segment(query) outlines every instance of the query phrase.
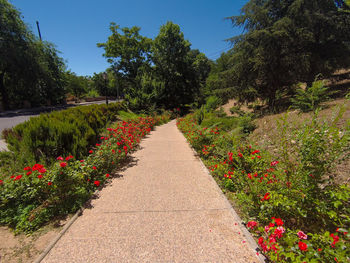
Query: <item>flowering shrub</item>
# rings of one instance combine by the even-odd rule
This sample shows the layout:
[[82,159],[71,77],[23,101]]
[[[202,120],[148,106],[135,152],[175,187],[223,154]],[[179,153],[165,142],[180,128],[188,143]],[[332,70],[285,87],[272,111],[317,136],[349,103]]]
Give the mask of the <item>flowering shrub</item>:
[[119,122],[112,127],[107,129],[105,133],[101,136],[93,149],[89,150],[89,155],[83,160],[77,159],[71,155],[57,157],[56,161],[48,168],[38,163],[33,166],[28,166],[24,168],[22,173],[13,175],[1,176],[0,189],[0,224],[8,225],[13,228],[18,232],[22,231],[29,232],[35,230],[53,217],[57,215],[65,214],[77,211],[96,189],[102,185],[110,177],[109,173],[120,165],[122,161],[130,154],[140,142],[140,140],[150,132],[154,126],[168,121],[168,116],[164,116],[152,118],[151,117],[139,118],[135,120]]
[[350,139],[349,126],[342,130],[336,126],[336,120],[329,124],[316,120],[317,114],[310,123],[305,123],[304,127],[296,131],[295,137],[281,140],[281,149],[274,155],[250,145],[243,140],[233,140],[231,131],[225,132],[214,126],[203,128],[204,120],[199,127],[191,116],[178,120],[178,127],[199,154],[220,186],[233,197],[243,215],[247,220],[247,227],[255,234],[262,251],[273,262],[348,262],[350,253],[350,247],[348,230],[350,226],[350,189],[348,185],[338,185],[334,183],[331,172],[335,164],[347,154]]

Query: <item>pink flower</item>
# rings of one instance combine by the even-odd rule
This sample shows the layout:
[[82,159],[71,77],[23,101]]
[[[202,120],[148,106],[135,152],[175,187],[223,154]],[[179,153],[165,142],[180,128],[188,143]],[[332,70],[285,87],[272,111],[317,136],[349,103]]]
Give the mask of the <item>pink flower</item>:
[[281,226],[279,226],[275,229],[274,234],[277,235],[278,238],[281,238],[283,233],[285,232],[285,229]]
[[270,165],[273,166],[277,165],[279,162],[277,161],[273,161],[273,163],[272,161]]
[[297,234],[300,239],[305,239],[305,241],[308,237],[303,231],[299,231]]

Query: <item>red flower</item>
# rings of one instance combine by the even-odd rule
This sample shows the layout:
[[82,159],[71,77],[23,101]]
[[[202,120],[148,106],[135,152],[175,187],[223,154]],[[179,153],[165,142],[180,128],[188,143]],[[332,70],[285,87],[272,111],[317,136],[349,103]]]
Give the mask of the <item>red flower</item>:
[[333,238],[333,241],[331,245],[333,248],[338,241],[339,243],[339,236],[335,235],[333,233],[329,235]]
[[259,237],[258,241],[259,245],[262,245],[264,241],[263,237]]
[[3,180],[0,180],[0,185],[4,184],[3,183]]
[[107,177],[105,178],[107,178],[111,175],[107,173],[105,176]]
[[94,165],[92,168],[92,169],[96,170],[97,169]]
[[32,173],[33,172],[29,171],[25,174],[27,175],[31,175]]
[[251,229],[252,229],[257,226],[257,222],[253,221],[249,221],[247,224],[247,227]]
[[52,182],[49,181],[48,184],[50,187],[52,184]]
[[62,168],[67,166],[67,163],[63,162],[61,162],[60,164],[60,168],[61,166]]
[[271,199],[269,198],[271,197],[269,192],[267,193],[266,193],[262,199],[260,200],[262,201],[267,200]]
[[29,166],[27,167],[25,167],[24,170],[26,171],[27,170],[31,170],[31,167]]
[[238,153],[238,155],[241,159],[243,156],[243,154],[242,153]]
[[307,249],[307,244],[301,241],[299,241],[298,245],[300,250],[302,251],[306,251]]
[[47,170],[44,168],[42,168],[38,170],[38,172],[43,174],[44,172],[45,174]]
[[94,152],[91,150],[88,152],[91,154]]
[[80,160],[80,162],[84,162],[84,160]]
[[15,177],[14,181],[20,180],[22,177],[22,175],[19,175]]
[[57,160],[63,161],[63,157],[59,156],[58,158],[57,156]]
[[95,182],[94,180],[94,184],[97,188],[100,184],[100,181],[96,180]]
[[40,179],[44,176],[40,174],[41,175],[36,176]]
[[275,217],[271,218],[274,219],[277,226],[281,226],[285,224],[284,223],[280,218],[273,218]]
[[35,164],[32,168],[33,171],[38,170],[43,168],[44,166],[40,164]]
[[67,161],[73,158],[75,158],[71,155],[69,156],[68,156],[64,159]]

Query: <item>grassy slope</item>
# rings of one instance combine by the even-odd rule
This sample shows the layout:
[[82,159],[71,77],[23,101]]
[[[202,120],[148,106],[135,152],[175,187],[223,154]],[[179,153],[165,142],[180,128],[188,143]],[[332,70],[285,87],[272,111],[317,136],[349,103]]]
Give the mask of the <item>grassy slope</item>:
[[[296,129],[304,122],[311,119],[312,113],[300,113],[295,110],[287,113],[286,112],[272,115],[267,115],[262,117],[255,120],[255,124],[257,125],[257,129],[251,134],[250,133],[249,139],[263,148],[267,149],[271,152],[274,152],[274,143],[279,139],[277,121],[281,119],[285,114],[288,114],[288,121],[292,124],[289,133],[292,133],[294,129]],[[330,121],[332,117],[339,107],[343,105],[346,107],[344,114],[339,123],[341,126],[345,125],[346,121],[350,119],[350,100],[342,99],[335,100],[324,103],[324,109],[319,112],[319,117],[326,120]],[[350,183],[350,157],[346,161],[338,165],[335,172],[337,180],[340,184],[345,182]]]

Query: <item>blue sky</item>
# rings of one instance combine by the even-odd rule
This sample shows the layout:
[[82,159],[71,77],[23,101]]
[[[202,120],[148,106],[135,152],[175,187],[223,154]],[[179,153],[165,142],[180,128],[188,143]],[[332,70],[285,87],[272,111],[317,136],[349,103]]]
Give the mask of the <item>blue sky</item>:
[[37,36],[36,21],[39,21],[43,40],[49,41],[55,44],[71,70],[79,75],[91,75],[95,72],[104,71],[109,65],[103,55],[103,49],[97,47],[95,43],[105,42],[110,34],[109,27],[110,22],[115,22],[122,27],[128,27],[137,26],[141,27],[141,34],[148,37],[153,38],[158,35],[160,27],[168,21],[172,21],[179,25],[187,40],[191,42],[193,50],[195,48],[206,54],[211,59],[217,59],[222,51],[227,51],[231,46],[223,40],[243,32],[240,28],[233,28],[229,20],[224,20],[225,17],[239,14],[241,8],[248,0],[195,0],[127,0],[83,0],[9,0],[15,7],[21,11],[24,21]]

